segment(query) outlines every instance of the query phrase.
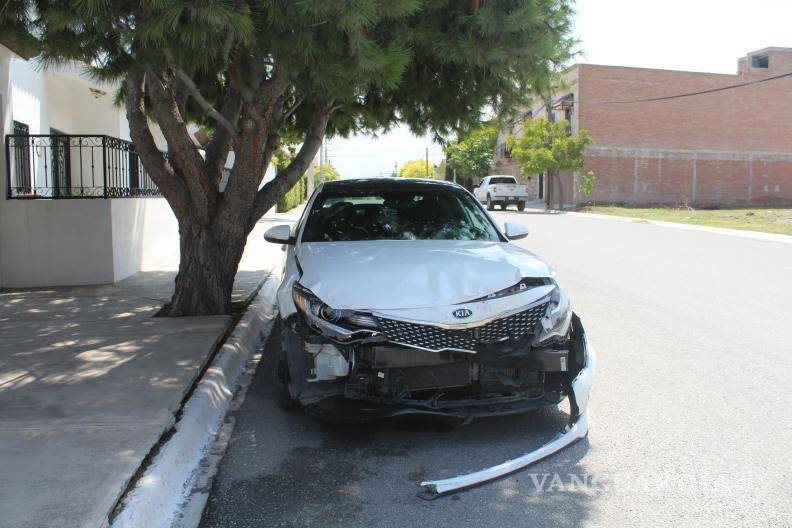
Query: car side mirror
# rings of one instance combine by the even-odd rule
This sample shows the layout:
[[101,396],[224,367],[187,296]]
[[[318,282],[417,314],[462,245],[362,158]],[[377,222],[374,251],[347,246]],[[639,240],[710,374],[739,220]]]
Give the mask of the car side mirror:
[[523,224],[519,223],[511,222],[504,222],[504,233],[509,240],[516,240],[524,238],[528,236],[529,232],[527,228]]
[[266,241],[278,244],[294,244],[295,240],[291,236],[291,228],[287,225],[278,225],[270,228],[265,232],[264,237]]

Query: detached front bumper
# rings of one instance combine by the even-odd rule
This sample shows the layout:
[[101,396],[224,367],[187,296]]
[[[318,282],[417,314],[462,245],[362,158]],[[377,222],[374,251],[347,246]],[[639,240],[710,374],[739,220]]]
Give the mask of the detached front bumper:
[[570,408],[570,419],[564,429],[552,440],[535,450],[492,467],[468,474],[446,479],[423,481],[420,485],[425,488],[420,497],[430,500],[449,493],[476,486],[518,471],[559,451],[565,447],[588,435],[589,419],[588,406],[590,393],[596,370],[596,354],[584,334],[583,339],[585,355],[585,364],[572,381],[569,394]]

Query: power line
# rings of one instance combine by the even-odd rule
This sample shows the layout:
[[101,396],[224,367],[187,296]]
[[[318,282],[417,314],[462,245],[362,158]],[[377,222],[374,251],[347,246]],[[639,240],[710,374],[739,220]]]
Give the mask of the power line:
[[[661,101],[701,95],[723,91],[759,84],[770,81],[788,77],[792,77],[792,71],[786,73],[760,79],[704,90],[683,93],[666,96],[643,98],[628,100],[596,101],[576,101],[575,104],[632,104],[637,103]],[[561,99],[555,103],[552,108],[557,109],[556,104],[560,103]]]

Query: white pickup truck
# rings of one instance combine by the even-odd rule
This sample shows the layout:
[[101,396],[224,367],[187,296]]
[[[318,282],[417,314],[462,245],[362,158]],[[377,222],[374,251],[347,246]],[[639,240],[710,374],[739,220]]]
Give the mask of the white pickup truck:
[[527,190],[523,184],[519,184],[514,176],[507,175],[490,175],[481,180],[478,186],[474,188],[474,196],[481,202],[486,204],[488,210],[494,210],[495,204],[500,205],[501,209],[505,209],[509,204],[516,204],[519,211],[523,211],[528,198]]

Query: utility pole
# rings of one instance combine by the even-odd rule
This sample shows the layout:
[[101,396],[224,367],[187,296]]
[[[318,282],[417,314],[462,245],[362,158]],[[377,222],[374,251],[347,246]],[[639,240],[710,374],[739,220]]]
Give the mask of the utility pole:
[[428,179],[430,178],[429,173],[429,164],[428,147],[426,147],[425,152],[425,168],[426,178]]
[[398,175],[398,166],[396,161],[394,161],[394,174],[393,172],[394,177],[397,177]]

